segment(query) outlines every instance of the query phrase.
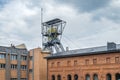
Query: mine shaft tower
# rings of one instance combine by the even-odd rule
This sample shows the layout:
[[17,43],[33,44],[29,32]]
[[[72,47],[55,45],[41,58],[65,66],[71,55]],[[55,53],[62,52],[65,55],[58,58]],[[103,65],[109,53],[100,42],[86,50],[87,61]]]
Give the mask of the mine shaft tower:
[[62,36],[63,31],[65,27],[66,22],[60,19],[57,18],[43,23],[42,24],[42,38],[43,42],[42,40],[43,51],[49,51],[53,53],[56,52],[64,52],[65,51],[60,41],[60,40]]

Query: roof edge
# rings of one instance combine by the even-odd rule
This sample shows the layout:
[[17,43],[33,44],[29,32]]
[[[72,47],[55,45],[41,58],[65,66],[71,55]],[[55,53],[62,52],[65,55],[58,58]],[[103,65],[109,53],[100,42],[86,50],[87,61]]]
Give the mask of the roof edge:
[[[115,49],[117,50],[112,50],[104,51],[92,52],[87,53],[77,54],[65,55],[53,56],[51,55],[43,58],[47,59],[51,59],[64,58],[72,57],[83,56],[94,55],[107,54],[113,53],[120,52],[120,49]],[[98,53],[100,54],[95,54]]]

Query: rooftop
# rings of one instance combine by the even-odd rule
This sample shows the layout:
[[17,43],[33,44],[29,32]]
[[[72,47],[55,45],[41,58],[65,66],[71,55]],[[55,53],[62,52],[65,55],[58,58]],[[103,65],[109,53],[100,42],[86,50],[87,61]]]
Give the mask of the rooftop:
[[13,45],[12,45],[8,47],[4,46],[0,46],[0,52],[5,52],[12,53],[16,53],[20,52],[21,53],[26,53],[24,54],[28,53],[28,51],[25,47],[21,46],[23,47],[19,46],[17,46],[17,47]]
[[44,24],[51,25],[61,22],[63,21],[57,18],[52,20],[51,20],[44,23]]
[[95,54],[93,55],[104,54],[116,52],[120,52],[120,44],[110,43],[108,43],[107,46],[103,46],[88,48],[83,49],[69,50],[64,52],[54,53],[56,54],[51,54],[51,55],[46,57],[47,59],[58,58],[70,57],[79,56],[91,55]]

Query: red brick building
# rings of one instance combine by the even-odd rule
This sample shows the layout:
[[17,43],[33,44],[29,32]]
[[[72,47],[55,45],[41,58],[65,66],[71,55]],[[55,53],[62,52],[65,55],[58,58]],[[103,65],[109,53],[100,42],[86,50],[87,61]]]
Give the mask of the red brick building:
[[120,80],[120,45],[113,43],[108,43],[107,46],[103,46],[90,48],[74,50],[67,51],[65,52],[53,54],[47,57],[46,56],[48,63],[47,61],[48,76],[48,80]]

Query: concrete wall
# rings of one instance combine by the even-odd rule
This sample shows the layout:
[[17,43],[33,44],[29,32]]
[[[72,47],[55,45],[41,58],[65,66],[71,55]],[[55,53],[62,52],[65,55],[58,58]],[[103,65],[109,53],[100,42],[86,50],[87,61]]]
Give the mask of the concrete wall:
[[[43,58],[49,55],[51,53],[45,53],[44,51],[44,54],[41,50],[41,48],[36,48],[31,50],[30,49],[29,54],[20,54],[20,56],[28,56],[28,59],[26,60],[21,60],[21,57],[20,59],[20,65],[28,65],[28,66],[27,70],[24,70],[20,69],[20,78],[27,78],[28,76],[28,80],[47,80],[47,60]],[[18,62],[19,60],[10,60],[10,53],[9,56],[9,62],[8,60],[9,66],[6,67],[9,68],[9,77],[6,77],[6,72],[7,72],[6,68],[2,69],[0,69],[0,80],[7,80],[5,79],[9,80],[11,78],[18,78],[18,69],[11,69],[11,64],[18,65]],[[6,64],[6,58],[4,59],[0,59],[0,63],[2,63]],[[1,53],[0,54],[3,54],[3,52]],[[15,55],[19,56],[16,54],[15,54]],[[5,54],[7,53],[4,53],[4,55]],[[27,73],[28,70],[28,75]]]
[[[0,58],[0,64],[6,64],[8,63],[10,65],[8,66],[6,65],[6,68],[2,68],[2,70],[0,67],[0,80],[10,80],[12,78],[18,78],[18,73],[17,75],[18,71],[18,68],[11,69],[11,64],[17,65],[18,67],[18,61],[16,60],[10,60],[10,54],[9,53],[8,57],[7,57],[3,59],[4,58]],[[20,78],[27,78],[27,68],[26,70],[22,70],[20,66]],[[21,64],[19,65],[26,65],[27,67],[27,60],[23,60],[25,61],[21,60],[21,57],[20,60]],[[7,60],[6,59],[9,58],[8,61],[8,62],[6,62]],[[6,73],[9,73],[7,77]],[[1,54],[3,54],[3,52],[0,53]],[[5,55],[7,54],[5,53],[4,53]],[[26,57],[26,54],[25,55]]]

